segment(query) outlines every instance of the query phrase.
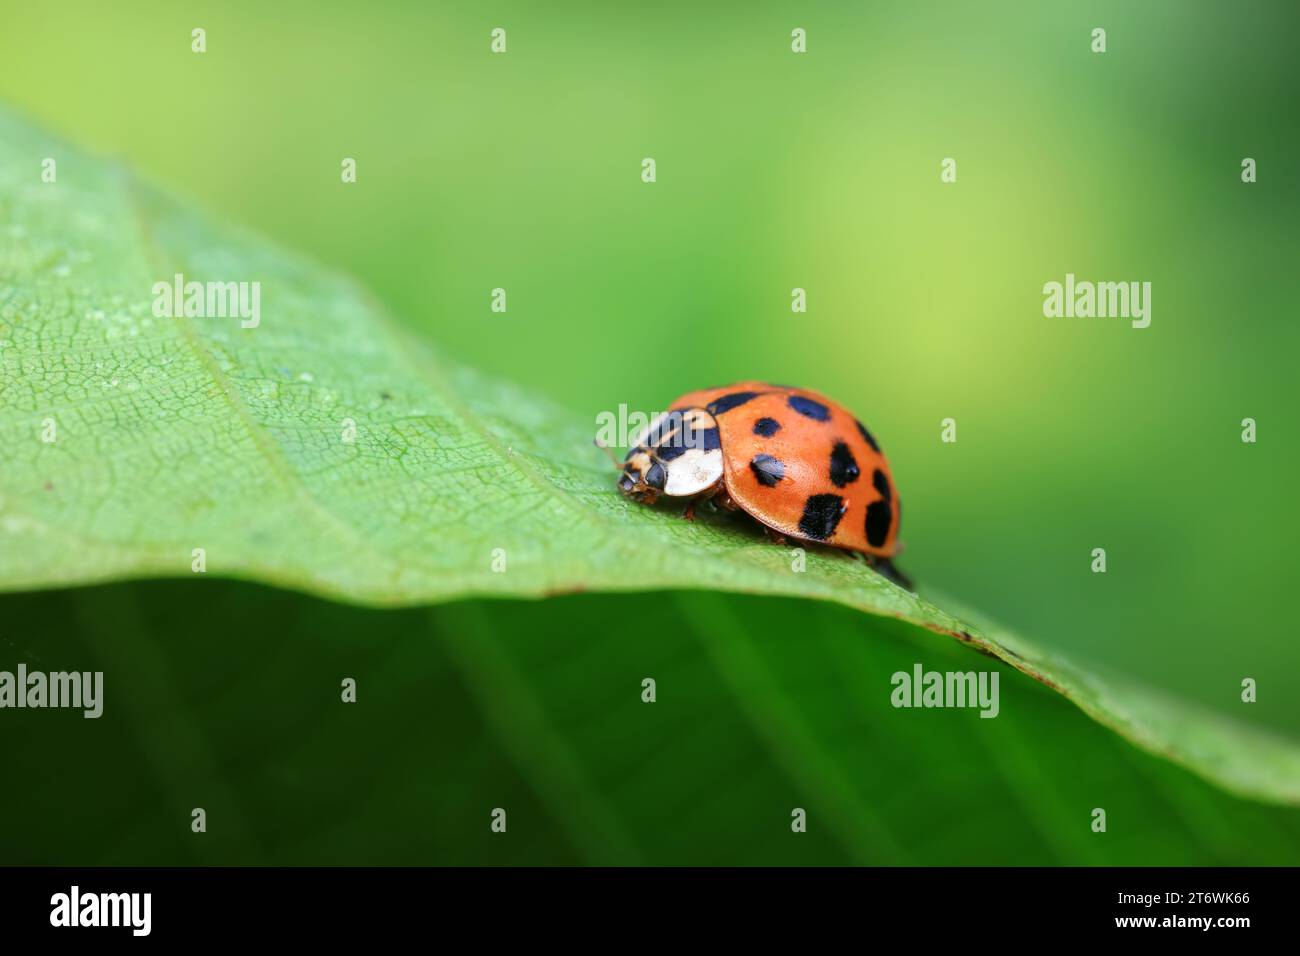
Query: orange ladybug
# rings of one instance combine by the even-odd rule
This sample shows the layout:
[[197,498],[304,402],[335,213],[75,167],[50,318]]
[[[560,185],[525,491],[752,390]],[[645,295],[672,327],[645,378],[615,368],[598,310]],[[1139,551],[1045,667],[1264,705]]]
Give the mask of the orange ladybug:
[[662,496],[689,500],[686,517],[693,518],[695,504],[705,500],[724,508],[743,511],[761,523],[774,539],[795,538],[864,554],[871,565],[907,588],[912,586],[890,561],[899,552],[900,503],[885,455],[864,425],[841,406],[813,391],[746,381],[735,385],[692,392],[680,397],[637,436],[621,468],[619,491],[640,503],[653,504]]

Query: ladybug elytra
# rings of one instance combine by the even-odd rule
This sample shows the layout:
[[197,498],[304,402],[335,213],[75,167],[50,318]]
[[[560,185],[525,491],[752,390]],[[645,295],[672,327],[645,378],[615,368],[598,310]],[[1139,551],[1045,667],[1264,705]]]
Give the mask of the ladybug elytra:
[[884,453],[865,426],[843,407],[812,391],[748,381],[736,385],[692,392],[680,397],[637,436],[621,468],[619,491],[634,500],[651,505],[662,497],[690,499],[685,516],[692,519],[695,504],[708,500],[718,507],[746,512],[779,541],[789,537],[864,554],[871,565],[905,587],[911,585],[889,560],[899,552],[900,503]]

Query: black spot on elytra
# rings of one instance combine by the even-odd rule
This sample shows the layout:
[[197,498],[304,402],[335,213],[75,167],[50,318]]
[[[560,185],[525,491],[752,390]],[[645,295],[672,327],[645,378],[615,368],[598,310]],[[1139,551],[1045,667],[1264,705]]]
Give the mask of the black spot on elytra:
[[772,456],[764,454],[758,454],[751,460],[750,467],[759,483],[767,487],[774,487],[784,476],[784,466],[783,462]]
[[797,395],[791,395],[787,397],[787,404],[798,413],[816,421],[824,422],[829,420],[829,409],[824,405],[811,399]]
[[833,534],[845,510],[843,499],[839,496],[831,494],[811,495],[807,500],[798,527],[807,537],[817,540],[825,540]]
[[892,498],[892,488],[886,475],[879,468],[873,471],[872,481],[874,486],[886,502],[890,502]]
[[873,547],[883,547],[887,539],[892,517],[892,510],[889,501],[878,500],[868,505],[865,522],[865,531],[868,543]]
[[662,464],[656,461],[652,463],[645,473],[645,483],[651,487],[661,490],[665,487],[666,473]]
[[830,460],[830,478],[834,485],[841,488],[857,480],[860,474],[859,468],[847,444],[839,440],[833,447]]
[[753,433],[762,437],[770,437],[780,430],[781,426],[776,420],[768,417],[764,417],[757,420],[753,427]]
[[874,451],[880,452],[880,447],[874,438],[864,425],[859,421],[854,421],[862,437]]
[[746,403],[756,397],[759,393],[750,391],[732,393],[718,398],[706,406],[706,410],[712,415],[716,416]]

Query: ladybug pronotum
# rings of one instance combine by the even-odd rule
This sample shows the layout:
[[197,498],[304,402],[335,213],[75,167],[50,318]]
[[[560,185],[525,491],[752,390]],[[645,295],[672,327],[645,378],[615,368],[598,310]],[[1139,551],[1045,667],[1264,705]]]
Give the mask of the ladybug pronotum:
[[686,517],[692,517],[695,504],[708,500],[722,508],[743,511],[763,525],[773,539],[793,538],[862,553],[873,567],[905,586],[911,586],[890,560],[899,551],[900,504],[884,454],[866,427],[843,407],[812,391],[752,382],[684,394],[637,436],[621,468],[619,491],[640,503],[653,504],[662,497],[689,499]]

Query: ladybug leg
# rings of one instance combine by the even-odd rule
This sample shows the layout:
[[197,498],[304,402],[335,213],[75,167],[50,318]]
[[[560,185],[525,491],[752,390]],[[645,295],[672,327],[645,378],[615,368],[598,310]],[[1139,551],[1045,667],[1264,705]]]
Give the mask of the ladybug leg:
[[784,546],[787,542],[787,538],[782,534],[765,525],[760,525],[771,542],[779,546]]
[[890,559],[876,556],[867,556],[868,565],[896,584],[909,591],[915,591],[914,584],[909,577],[896,567]]
[[687,506],[682,517],[693,522],[696,516],[695,511],[696,506],[707,503],[715,511],[724,508],[731,510],[738,510],[727,494],[720,479],[716,484],[697,495]]
[[715,508],[734,512],[740,510],[740,508],[725,490],[721,490],[710,499]]

